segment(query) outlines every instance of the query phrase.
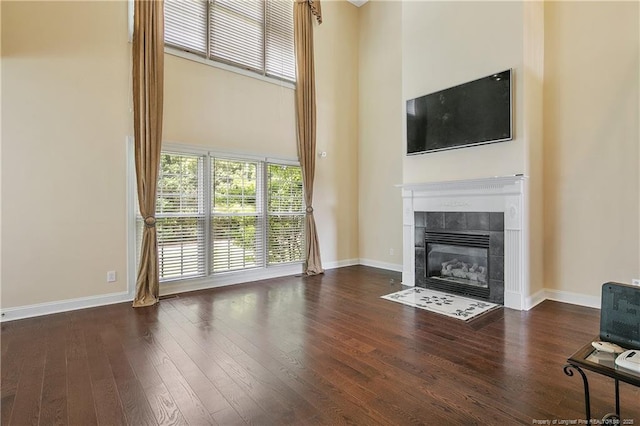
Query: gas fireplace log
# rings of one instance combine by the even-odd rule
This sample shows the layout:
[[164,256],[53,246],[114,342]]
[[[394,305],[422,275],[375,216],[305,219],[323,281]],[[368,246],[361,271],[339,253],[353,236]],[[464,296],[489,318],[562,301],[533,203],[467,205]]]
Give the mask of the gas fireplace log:
[[477,282],[486,283],[486,267],[480,266],[475,262],[470,268],[468,263],[462,262],[457,259],[454,259],[446,262],[442,262],[441,276],[446,277],[452,277],[466,279]]

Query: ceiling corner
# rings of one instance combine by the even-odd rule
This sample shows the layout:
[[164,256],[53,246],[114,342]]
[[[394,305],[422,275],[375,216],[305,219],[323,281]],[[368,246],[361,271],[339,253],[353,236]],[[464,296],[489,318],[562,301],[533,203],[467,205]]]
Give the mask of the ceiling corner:
[[365,4],[368,0],[348,0],[349,2],[357,7],[360,7]]

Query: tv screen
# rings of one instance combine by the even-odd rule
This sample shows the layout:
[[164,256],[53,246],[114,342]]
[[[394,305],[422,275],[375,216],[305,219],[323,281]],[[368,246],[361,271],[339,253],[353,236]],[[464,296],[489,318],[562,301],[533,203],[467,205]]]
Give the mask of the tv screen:
[[512,121],[511,70],[507,70],[483,78],[406,101],[407,129],[407,155],[416,154],[512,140]]

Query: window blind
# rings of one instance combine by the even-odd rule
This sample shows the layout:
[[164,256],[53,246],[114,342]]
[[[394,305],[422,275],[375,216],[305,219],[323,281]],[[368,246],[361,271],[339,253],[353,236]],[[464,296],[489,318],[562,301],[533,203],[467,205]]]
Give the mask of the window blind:
[[[156,210],[160,282],[199,277],[301,261],[304,253],[304,204],[301,168],[296,165],[287,165],[253,158],[224,158],[196,152],[162,151],[157,191]],[[138,255],[144,223],[138,215],[136,226]]]
[[212,59],[219,59],[250,69],[259,71],[263,70],[264,54],[264,3],[259,0],[215,0],[210,9],[210,16],[211,22],[210,37],[211,55]]
[[211,268],[214,273],[259,267],[264,265],[263,257],[263,227],[261,201],[259,189],[261,185],[261,163],[212,158],[211,162],[212,178],[211,259]]
[[200,0],[170,0],[164,2],[165,22],[165,44],[203,55],[207,55],[207,2]]
[[203,160],[201,156],[167,153],[162,153],[157,192],[156,207],[159,271],[161,281],[200,276],[205,276],[205,219],[203,197]]
[[293,2],[289,0],[210,0],[209,2],[200,0],[165,0],[165,44],[175,47],[219,61],[254,71],[261,74],[295,82],[295,66],[293,28]]
[[268,221],[267,232],[267,249],[268,253],[267,260],[268,264],[274,264],[285,263],[303,260],[304,240],[304,225],[305,211],[303,201],[303,189],[301,169],[299,166],[291,166],[275,164],[268,164],[267,181],[267,217]]
[[291,81],[295,81],[296,72],[294,46],[293,23],[293,14],[292,1],[288,0],[271,0],[266,3],[266,20],[265,73]]

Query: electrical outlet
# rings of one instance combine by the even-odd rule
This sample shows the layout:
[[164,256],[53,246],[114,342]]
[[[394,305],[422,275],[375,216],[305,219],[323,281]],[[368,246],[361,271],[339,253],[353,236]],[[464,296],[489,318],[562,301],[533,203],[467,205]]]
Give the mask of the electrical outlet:
[[393,256],[394,254],[394,250],[395,249],[391,248],[389,250],[389,255]]
[[108,271],[107,274],[107,282],[115,282],[117,278],[116,277],[116,271]]
[[632,282],[632,284],[636,286],[640,286],[640,279],[633,279]]

